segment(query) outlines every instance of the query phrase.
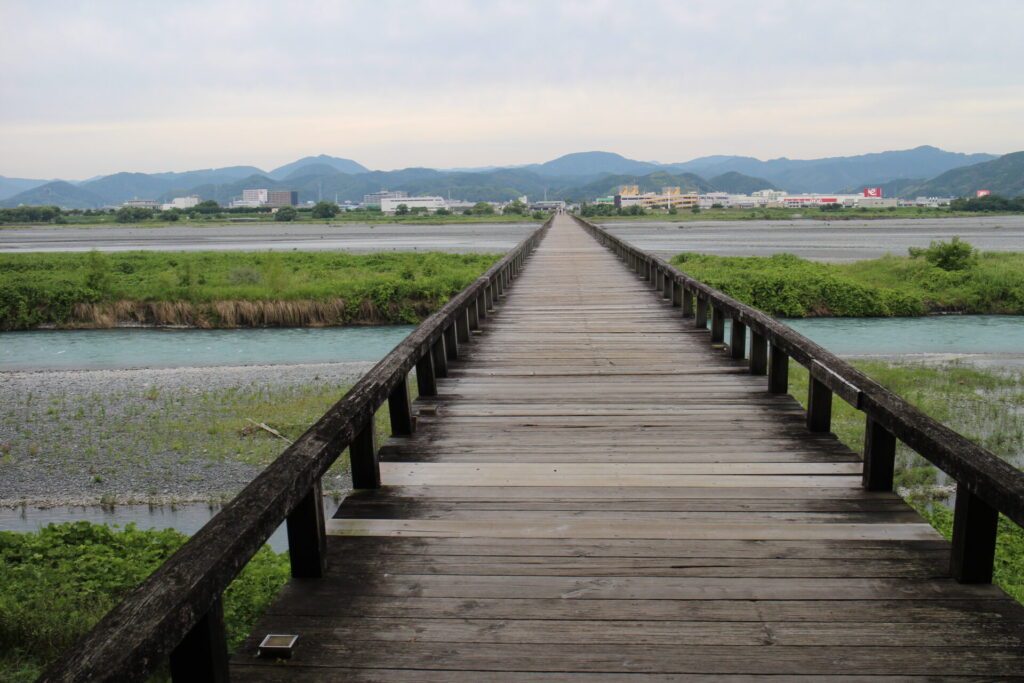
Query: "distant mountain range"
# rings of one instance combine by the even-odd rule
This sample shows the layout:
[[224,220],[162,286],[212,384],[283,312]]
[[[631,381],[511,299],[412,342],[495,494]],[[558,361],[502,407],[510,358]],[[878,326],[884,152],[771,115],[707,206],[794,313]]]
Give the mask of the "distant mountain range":
[[68,208],[97,208],[137,197],[164,201],[193,193],[225,204],[249,188],[298,190],[300,202],[321,200],[360,201],[364,195],[384,188],[467,200],[504,201],[523,195],[586,201],[615,192],[621,184],[638,185],[645,191],[673,185],[689,191],[747,193],[762,189],[780,189],[792,192],[833,192],[879,186],[886,187],[886,195],[972,195],[977,188],[1014,196],[1024,191],[1024,152],[999,157],[988,154],[960,154],[924,146],[909,150],[807,160],[777,159],[765,161],[743,156],[707,156],[680,163],[661,163],[633,160],[614,153],[595,151],[569,154],[544,163],[523,166],[452,170],[414,168],[392,171],[371,171],[353,160],[325,155],[309,156],[267,172],[249,165],[190,171],[146,174],[122,172],[81,182],[53,181],[0,177],[0,206],[56,205]]

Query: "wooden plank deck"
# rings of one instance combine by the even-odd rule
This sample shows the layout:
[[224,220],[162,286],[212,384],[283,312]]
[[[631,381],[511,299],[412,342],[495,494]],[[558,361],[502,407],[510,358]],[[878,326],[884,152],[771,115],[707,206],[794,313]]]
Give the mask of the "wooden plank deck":
[[[237,680],[466,681],[675,680],[684,676],[743,681],[759,676],[894,680],[1024,676],[1024,609],[990,585],[962,585],[947,577],[948,544],[895,495],[862,491],[858,458],[829,434],[809,434],[795,400],[766,393],[766,378],[750,376],[744,365],[709,347],[706,330],[698,330],[565,216],[561,216],[487,324],[439,382],[439,396],[421,401],[416,436],[388,441],[381,451],[383,488],[352,493],[328,525],[329,574],[320,580],[292,580],[231,662]],[[254,658],[256,643],[266,633],[298,633],[297,651],[287,664]]]

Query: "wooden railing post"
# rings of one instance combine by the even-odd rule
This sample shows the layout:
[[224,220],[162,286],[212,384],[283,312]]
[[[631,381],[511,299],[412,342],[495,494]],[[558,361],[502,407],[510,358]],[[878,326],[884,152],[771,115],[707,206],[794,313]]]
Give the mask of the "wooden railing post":
[[176,683],[226,683],[229,679],[227,641],[224,623],[222,598],[218,597],[208,611],[195,625],[171,653],[169,662],[172,680]]
[[[459,351],[458,346],[460,340],[455,321],[453,321],[444,329],[443,336],[447,360],[457,360],[459,356]],[[445,374],[447,376],[447,365]]]
[[746,325],[740,322],[736,318],[732,318],[730,336],[730,356],[734,359],[741,359],[745,358],[746,352]]
[[774,343],[770,344],[769,361],[769,382],[768,391],[773,394],[788,394],[789,355],[784,352]]
[[493,282],[489,282],[485,289],[485,307],[487,314],[488,314],[494,310]]
[[437,393],[432,348],[416,362],[416,370],[417,388],[419,396],[435,396]]
[[408,436],[413,434],[415,425],[412,415],[411,403],[407,376],[400,381],[390,393],[388,399],[388,404],[392,435],[397,436]]
[[447,361],[448,355],[446,351],[446,344],[445,335],[443,334],[432,344],[431,352],[433,363],[433,369],[435,378],[440,378],[447,377]]
[[687,318],[694,317],[694,294],[690,290],[683,287],[682,295],[682,317]]
[[289,556],[292,576],[298,578],[321,578],[326,568],[326,536],[321,481],[319,477],[308,492],[286,519],[286,526],[289,550]]
[[469,310],[468,307],[456,315],[455,322],[456,337],[459,343],[468,343],[470,340],[470,323]]
[[956,493],[950,566],[950,573],[959,583],[990,583],[992,578],[998,523],[998,512],[979,497],[969,491],[965,485],[958,483]]
[[893,487],[896,445],[896,438],[870,416],[866,416],[864,443],[864,454],[862,484],[865,489],[871,491],[891,491]]
[[669,300],[672,303],[674,299],[673,294],[674,284],[674,280],[669,272],[664,272],[662,280],[662,298]]
[[752,329],[751,334],[749,365],[750,374],[762,376],[768,373],[768,345],[766,336]]
[[350,469],[353,489],[366,489],[379,488],[381,484],[373,416],[367,422],[358,432],[350,444]]
[[701,297],[697,297],[695,314],[694,319],[694,327],[702,329],[706,329],[707,325],[707,318],[708,304],[707,300]]
[[711,336],[710,340],[712,344],[721,344],[724,340],[724,312],[719,307],[712,305],[711,310]]
[[480,323],[477,305],[477,301],[475,299],[469,303],[467,307],[468,320],[469,330],[476,330],[480,329]]
[[683,286],[673,278],[672,283],[672,293],[671,298],[673,307],[682,307],[683,303]]
[[812,432],[829,432],[831,424],[832,392],[825,384],[811,375],[809,379],[806,421],[808,430]]
[[486,292],[482,291],[477,298],[475,304],[477,311],[478,319],[482,321],[487,317],[487,311]]

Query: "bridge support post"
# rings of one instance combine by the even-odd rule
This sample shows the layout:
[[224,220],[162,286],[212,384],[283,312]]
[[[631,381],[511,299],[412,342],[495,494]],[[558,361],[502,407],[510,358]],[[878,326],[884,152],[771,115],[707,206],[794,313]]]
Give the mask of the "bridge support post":
[[809,379],[807,411],[806,421],[808,430],[812,432],[829,432],[831,424],[832,391],[823,383],[811,375]]
[[470,330],[476,330],[480,329],[479,314],[476,298],[470,302],[467,308],[469,327]]
[[229,679],[227,644],[224,624],[222,599],[218,597],[209,610],[189,632],[173,651],[170,656],[170,667],[172,680],[176,683],[194,682],[209,683],[227,683]]
[[768,348],[767,339],[764,335],[751,329],[751,335],[749,365],[750,374],[762,376],[767,374],[768,362]]
[[[447,360],[457,360],[459,355],[458,346],[460,340],[454,320],[453,322],[446,327],[443,333],[445,353]],[[447,364],[445,370],[445,377],[447,374]]]
[[742,360],[746,355],[746,325],[733,318],[731,323],[730,344],[730,356],[734,359],[738,359]]
[[773,342],[770,347],[769,360],[769,392],[773,394],[784,394],[788,393],[788,384],[789,356],[784,352]]
[[707,325],[707,319],[708,303],[706,299],[697,296],[695,315],[695,320],[694,324],[696,328],[706,329]]
[[489,282],[485,289],[485,307],[488,314],[494,310],[494,305],[493,282]]
[[663,275],[663,286],[662,290],[663,294],[663,298],[673,302],[674,300],[674,294],[673,294],[675,283],[670,273],[665,272]]
[[371,415],[370,419],[359,431],[349,445],[352,485],[354,489],[366,489],[379,488],[381,484],[373,417]]
[[480,293],[476,300],[475,304],[477,311],[478,319],[481,321],[487,317],[486,287],[485,290]]
[[416,363],[416,373],[418,394],[421,396],[434,396],[437,394],[436,387],[436,381],[433,362],[433,355],[432,350],[424,354]]
[[326,568],[326,538],[321,481],[318,477],[307,494],[286,519],[286,524],[292,577],[299,578],[321,578]]
[[865,426],[864,449],[864,458],[862,482],[864,489],[871,491],[891,491],[893,487],[896,441],[893,435],[869,416],[867,416]]
[[402,380],[390,393],[388,399],[389,412],[392,434],[396,436],[408,436],[413,434],[415,425],[412,415],[411,403],[407,375]]
[[673,279],[672,284],[672,294],[671,298],[673,307],[682,307],[683,303],[684,290],[681,284]]
[[969,491],[963,483],[957,484],[950,566],[950,573],[959,583],[990,583],[992,578],[998,519],[998,512],[979,497]]
[[711,306],[711,344],[721,344],[724,340],[724,312],[716,306]]
[[431,351],[433,365],[434,377],[447,377],[447,356],[445,339],[443,334],[432,346]]

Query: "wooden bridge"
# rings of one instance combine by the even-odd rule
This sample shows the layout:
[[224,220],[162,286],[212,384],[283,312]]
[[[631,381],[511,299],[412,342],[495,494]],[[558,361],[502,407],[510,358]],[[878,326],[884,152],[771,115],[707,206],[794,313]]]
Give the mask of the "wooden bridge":
[[[141,678],[170,653],[175,680],[310,680],[399,681],[669,680],[688,675],[725,680],[827,676],[846,680],[1024,676],[1024,609],[990,583],[997,511],[1024,522],[1024,474],[919,412],[834,356],[783,326],[582,221],[560,214],[406,340],[186,546],[45,676],[48,681]],[[230,663],[224,654],[219,595],[277,524],[287,517],[294,577]],[[891,491],[894,445],[900,438],[959,481],[955,543],[947,543]],[[318,480],[345,446],[350,447],[355,488],[332,520],[322,520]],[[828,432],[833,394],[866,412],[865,461]],[[786,392],[790,358],[811,371],[810,406],[806,413]],[[256,658],[257,644],[268,633],[299,635],[289,661]],[[370,417],[387,400],[395,435],[377,449]],[[420,397],[411,404],[406,377],[415,364]]]

